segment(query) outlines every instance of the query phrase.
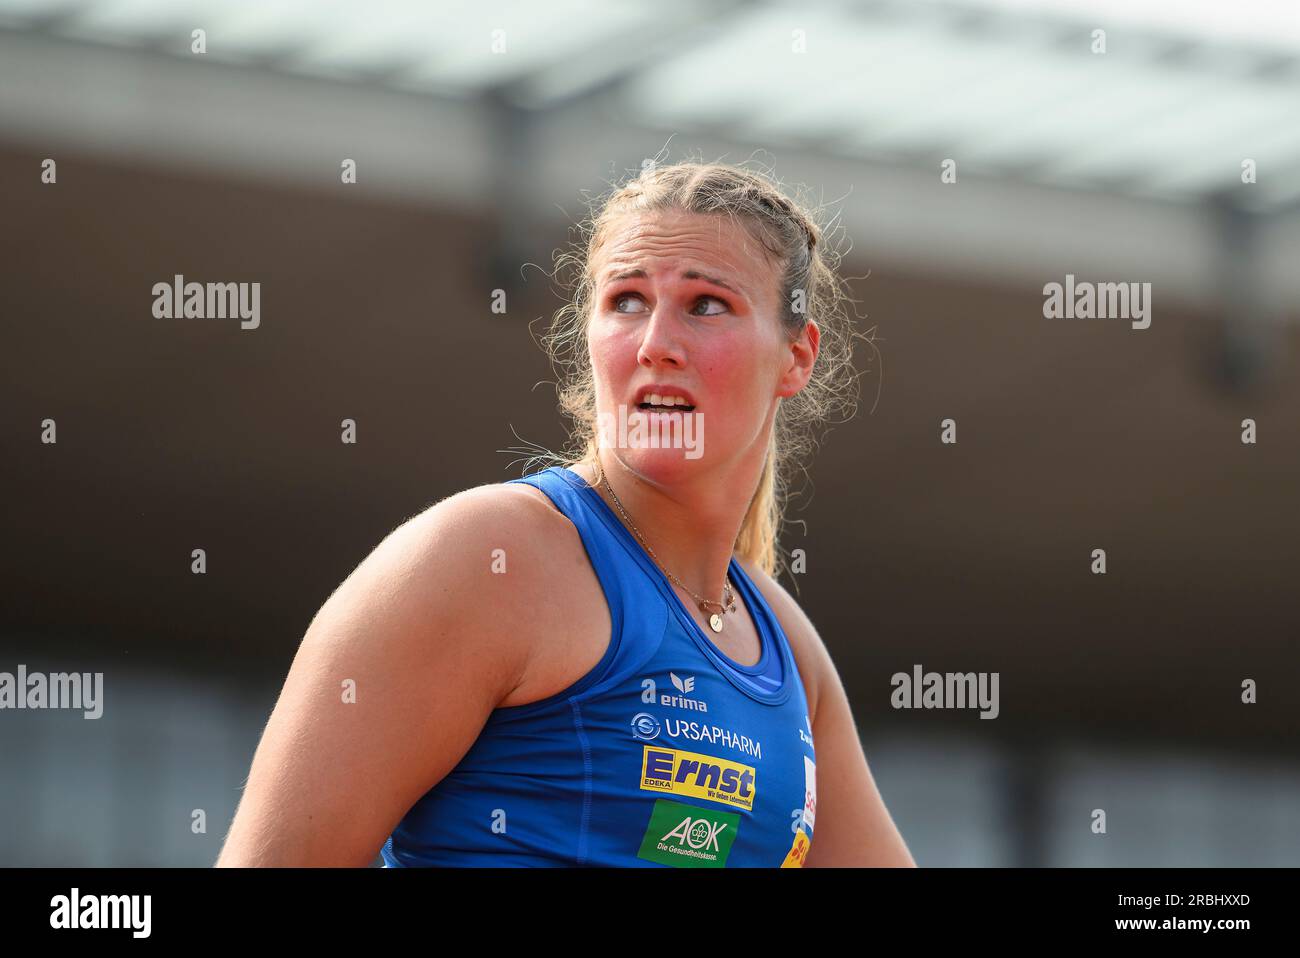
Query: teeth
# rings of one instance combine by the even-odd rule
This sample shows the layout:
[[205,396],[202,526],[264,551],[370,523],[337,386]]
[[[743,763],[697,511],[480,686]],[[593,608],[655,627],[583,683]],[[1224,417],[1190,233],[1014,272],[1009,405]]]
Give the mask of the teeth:
[[642,401],[651,405],[666,407],[672,407],[678,405],[685,406],[690,404],[683,397],[677,396],[661,396],[658,394],[650,394]]

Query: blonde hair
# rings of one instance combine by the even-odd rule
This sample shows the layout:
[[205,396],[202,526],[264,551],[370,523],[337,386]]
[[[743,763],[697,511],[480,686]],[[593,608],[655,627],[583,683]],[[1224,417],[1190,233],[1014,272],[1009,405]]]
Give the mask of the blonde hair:
[[592,264],[617,222],[629,214],[679,212],[728,217],[743,224],[764,248],[780,277],[781,322],[792,341],[811,318],[820,329],[819,353],[810,380],[797,395],[779,401],[763,467],[736,540],[734,552],[776,577],[786,563],[778,548],[792,472],[817,448],[815,428],[828,422],[836,411],[851,417],[856,410],[858,376],[853,367],[853,339],[865,337],[854,331],[847,304],[852,301],[837,273],[841,254],[827,247],[822,229],[811,212],[785,196],[769,176],[727,164],[691,161],[661,165],[650,160],[641,172],[597,200],[593,214],[577,227],[580,237],[573,247],[556,258],[556,276],[569,291],[568,302],[555,315],[542,343],[560,377],[559,406],[573,422],[565,454],[533,457],[568,467],[595,463],[597,452],[595,381],[585,338],[595,286]]

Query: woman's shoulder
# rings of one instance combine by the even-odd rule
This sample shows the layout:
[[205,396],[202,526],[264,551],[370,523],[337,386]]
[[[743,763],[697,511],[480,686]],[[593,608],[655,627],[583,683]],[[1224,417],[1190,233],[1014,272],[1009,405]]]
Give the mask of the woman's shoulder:
[[407,524],[414,525],[416,549],[430,557],[411,580],[430,593],[429,601],[456,609],[457,632],[471,637],[477,646],[488,640],[519,665],[513,684],[494,705],[526,705],[574,682],[572,658],[576,656],[585,674],[595,663],[583,639],[595,634],[607,645],[610,619],[578,529],[543,492],[526,483],[499,483],[468,488],[430,507]]
[[518,535],[526,535],[550,524],[555,516],[562,516],[543,491],[527,483],[498,482],[469,487],[434,503],[406,521],[426,525],[450,521],[481,527],[511,529]]
[[[330,595],[307,628],[255,756],[249,782],[222,856],[225,864],[365,864],[396,821],[470,749],[494,709],[534,676],[537,646],[563,632],[544,535],[553,520],[538,501],[523,491],[498,485],[469,488],[429,506],[392,530]],[[339,709],[340,685],[375,707]],[[365,772],[361,775],[321,775],[332,763]]]
[[476,584],[496,592],[503,585],[513,604],[525,607],[531,601],[542,601],[556,584],[555,579],[586,555],[578,529],[544,492],[530,484],[498,482],[471,487],[439,501],[408,521],[417,549],[432,556],[439,567],[453,562],[464,566],[466,574],[458,578],[468,587]]
[[544,561],[549,550],[562,547],[569,531],[577,531],[544,493],[529,484],[501,482],[470,487],[438,501],[407,520],[389,536],[405,538],[414,558],[423,557],[438,564],[457,563],[485,574],[509,574],[516,587],[525,576],[544,576],[550,564]]
[[356,622],[366,622],[378,655],[385,650],[399,654],[403,648],[471,644],[481,652],[489,647],[500,661],[524,663],[534,657],[533,641],[545,639],[559,623],[551,621],[562,558],[572,542],[582,549],[576,530],[561,513],[529,493],[525,484],[495,483],[468,488],[440,500],[403,521],[383,538],[336,589],[318,612],[311,626],[320,632],[345,632]]

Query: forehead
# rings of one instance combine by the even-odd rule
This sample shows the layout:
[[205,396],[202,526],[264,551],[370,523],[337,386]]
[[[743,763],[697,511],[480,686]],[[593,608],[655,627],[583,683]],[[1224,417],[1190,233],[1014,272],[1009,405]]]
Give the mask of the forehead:
[[593,257],[592,274],[600,284],[635,268],[648,273],[694,271],[723,278],[747,295],[765,288],[773,274],[773,265],[766,250],[745,227],[725,215],[702,215],[675,212],[627,213],[612,225],[606,241]]

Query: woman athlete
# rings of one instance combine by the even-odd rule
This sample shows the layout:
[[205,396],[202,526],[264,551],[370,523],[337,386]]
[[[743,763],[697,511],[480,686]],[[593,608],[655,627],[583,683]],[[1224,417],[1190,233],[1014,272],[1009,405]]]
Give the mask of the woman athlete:
[[558,314],[546,343],[566,372],[560,401],[575,423],[573,455],[532,476],[466,490],[438,503],[393,531],[332,594],[309,625],[262,737],[218,866],[367,866],[380,851],[385,865],[705,867],[914,866],[872,779],[838,672],[807,616],[775,578],[785,474],[811,447],[810,428],[853,400],[852,332],[835,264],[816,223],[765,177],[732,166],[689,162],[648,168],[606,197],[567,263],[576,268],[573,301]]

